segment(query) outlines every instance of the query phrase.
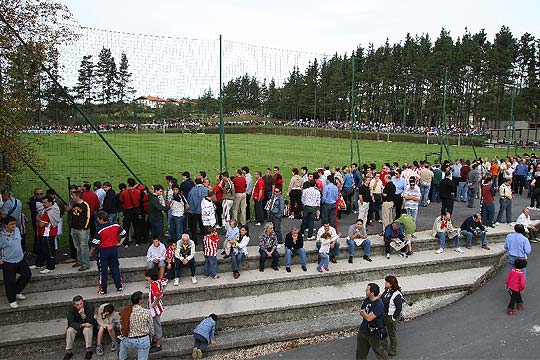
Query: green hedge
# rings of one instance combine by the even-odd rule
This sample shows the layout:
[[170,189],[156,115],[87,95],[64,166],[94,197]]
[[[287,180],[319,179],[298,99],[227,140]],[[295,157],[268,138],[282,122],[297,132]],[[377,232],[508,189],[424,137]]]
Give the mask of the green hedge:
[[[300,128],[277,126],[225,126],[225,134],[264,134],[275,135],[298,136],[326,137],[335,138],[349,138],[350,132],[346,130],[325,129],[315,128]],[[387,133],[361,132],[357,133],[360,140],[373,140],[401,142],[426,143],[426,135],[413,134]],[[450,145],[457,145],[459,141],[463,145],[470,145],[470,138],[454,136],[449,136],[448,141]],[[198,130],[208,134],[219,134],[219,128],[217,127],[198,129]],[[482,146],[486,139],[482,137],[473,137],[474,146]],[[167,129],[167,133],[176,133],[197,132],[195,131],[188,131],[180,129]],[[440,141],[438,136],[429,135],[429,143],[432,144]]]

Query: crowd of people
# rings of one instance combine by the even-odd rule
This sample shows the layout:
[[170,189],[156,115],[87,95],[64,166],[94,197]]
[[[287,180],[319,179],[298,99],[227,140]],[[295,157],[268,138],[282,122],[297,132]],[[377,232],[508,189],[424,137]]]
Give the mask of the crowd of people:
[[[371,236],[367,230],[376,222],[382,223],[382,231],[377,235],[383,237],[387,259],[394,251],[404,258],[412,255],[418,211],[432,203],[441,203],[440,215],[433,220],[432,236],[438,239],[436,254],[443,253],[447,240],[453,241],[455,252],[463,253],[460,237],[465,238],[465,249],[471,249],[473,237],[479,238],[483,249],[490,251],[485,228],[513,222],[512,201],[515,196],[530,196],[531,204],[518,216],[515,232],[509,235],[505,244],[513,271],[506,282],[513,293],[507,314],[512,315],[524,305],[520,293],[525,287],[520,274],[525,272],[524,260],[530,251],[530,242],[537,242],[540,228],[531,221],[529,210],[540,205],[540,163],[535,155],[524,154],[519,157],[436,162],[386,163],[379,168],[374,164],[333,167],[325,165],[310,172],[307,167],[292,168],[290,181],[286,185],[278,165],[252,174],[246,165],[231,174],[222,171],[212,182],[203,170],[193,177],[185,170],[180,181],[171,175],[165,178],[165,186],[155,184],[149,187],[130,178],[115,191],[111,183],[97,181],[70,186],[70,201],[65,205],[51,188],[45,193],[37,187],[28,202],[31,227],[27,224],[22,202],[6,189],[2,193],[1,215],[4,225],[0,235],[0,252],[8,303],[14,309],[25,299],[23,291],[34,270],[46,275],[55,271],[58,238],[63,230],[63,214],[67,213],[70,246],[68,263],[82,273],[91,267],[91,258],[95,256],[99,274],[98,295],[108,294],[108,274],[110,270],[117,293],[124,291],[118,248],[148,246],[145,264],[148,293],[148,314],[140,309],[143,294],[132,294],[129,316],[113,316],[108,323],[100,324],[96,352],[103,355],[102,338],[107,331],[114,342],[110,350],[120,348],[120,358],[125,359],[127,348],[134,347],[147,352],[161,350],[161,315],[164,309],[162,299],[170,280],[177,287],[183,271],[189,268],[192,284],[197,285],[195,253],[202,250],[204,257],[203,276],[211,280],[219,278],[217,267],[218,253],[231,261],[232,277],[237,280],[250,243],[250,227],[264,227],[258,237],[259,271],[264,272],[267,259],[274,271],[279,271],[280,247],[284,248],[286,272],[291,272],[293,255],[298,255],[302,271],[308,271],[304,241],[315,241],[318,254],[317,272],[330,271],[330,264],[338,262],[341,236],[346,236],[349,263],[353,263],[356,247],[363,248],[363,260],[371,262]],[[364,354],[372,346],[379,357],[379,344],[371,337],[379,333],[371,328],[381,310],[380,299],[387,317],[385,323],[391,338],[396,338],[394,321],[400,314],[397,279],[387,279],[386,290],[380,297],[378,285],[370,284],[366,290],[367,299],[360,314],[369,325],[362,324],[358,337],[359,354]],[[68,317],[66,359],[72,357],[73,338],[79,334],[85,337],[87,357],[92,355],[90,328],[94,325],[94,309],[79,296],[73,299],[73,310]],[[455,201],[465,202],[469,208],[480,206],[482,210],[469,217],[459,227],[451,224]],[[211,321],[207,320],[195,341],[193,357],[197,357],[214,338]],[[340,218],[353,213],[356,220],[343,235],[339,230]],[[128,328],[124,340],[118,344],[113,329],[116,321]],[[299,220],[287,234],[283,233],[281,223],[286,217]],[[112,306],[99,308],[97,317],[104,319],[115,312]],[[30,267],[26,261],[25,252],[36,253],[36,263]],[[496,219],[494,201],[499,196],[499,209]],[[397,351],[395,343],[387,351],[394,355]],[[132,316],[136,318],[133,329],[129,326]],[[134,341],[149,335],[148,341]]]

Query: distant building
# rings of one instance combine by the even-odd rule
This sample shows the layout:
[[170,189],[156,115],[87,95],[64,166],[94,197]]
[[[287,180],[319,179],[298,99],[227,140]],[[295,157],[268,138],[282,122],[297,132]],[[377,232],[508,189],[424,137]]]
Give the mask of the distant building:
[[162,105],[168,101],[165,99],[153,96],[142,96],[135,99],[135,103],[153,108],[157,108],[157,107]]

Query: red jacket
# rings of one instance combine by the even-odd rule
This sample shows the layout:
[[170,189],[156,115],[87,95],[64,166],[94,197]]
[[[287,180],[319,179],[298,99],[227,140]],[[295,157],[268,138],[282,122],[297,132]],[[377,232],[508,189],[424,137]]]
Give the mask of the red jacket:
[[235,189],[235,193],[245,193],[247,185],[246,180],[243,176],[237,176],[232,179]]
[[90,215],[94,215],[97,210],[98,210],[100,206],[100,202],[99,199],[95,193],[91,191],[84,190],[82,193],[82,197],[85,202],[87,202],[90,207]]
[[526,285],[524,273],[519,269],[511,269],[508,274],[505,283],[507,288],[508,288],[515,291],[524,291],[525,289],[525,285]]
[[[252,196],[253,200],[260,201],[264,199],[265,185],[264,180],[261,178],[259,178],[255,184],[254,190]],[[262,190],[262,197],[259,197],[259,194]]]
[[221,181],[218,181],[214,186],[213,188],[215,192],[216,196],[216,202],[221,203],[223,198],[223,191],[220,185],[221,183]]

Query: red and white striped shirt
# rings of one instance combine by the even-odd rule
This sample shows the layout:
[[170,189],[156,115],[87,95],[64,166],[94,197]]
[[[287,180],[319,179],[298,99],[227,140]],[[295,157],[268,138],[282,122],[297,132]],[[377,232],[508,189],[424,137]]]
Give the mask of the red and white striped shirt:
[[52,226],[50,222],[48,213],[46,212],[42,215],[41,221],[47,224],[43,227],[38,227],[38,234],[39,236],[48,237],[52,237],[57,236],[58,232],[58,226]]
[[168,280],[165,278],[161,278],[151,282],[149,289],[149,309],[152,317],[156,317],[162,314],[164,310],[163,303],[161,299],[163,295],[163,289],[167,284]]
[[214,235],[206,235],[203,240],[204,244],[204,255],[207,256],[217,256],[217,248],[220,241],[220,237],[216,234]]

